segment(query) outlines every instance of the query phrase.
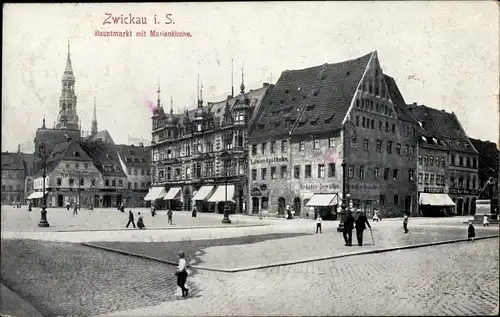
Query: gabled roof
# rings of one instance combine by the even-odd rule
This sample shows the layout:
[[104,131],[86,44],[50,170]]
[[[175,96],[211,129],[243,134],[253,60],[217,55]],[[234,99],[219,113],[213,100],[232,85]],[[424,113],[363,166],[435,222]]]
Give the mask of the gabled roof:
[[120,156],[124,164],[128,167],[138,167],[145,168],[150,166],[151,162],[151,151],[150,147],[139,146],[127,145],[116,145],[117,152]]
[[462,127],[458,119],[454,113],[449,113],[444,110],[440,110],[428,107],[424,105],[418,105],[414,104],[408,105],[411,112],[419,122],[419,124],[423,129],[424,138],[435,138],[444,141],[447,147],[452,150],[473,153],[477,153],[477,152]]
[[313,133],[320,133],[340,129],[343,121],[349,109],[357,88],[361,80],[371,58],[375,51],[358,58],[333,64],[326,64],[299,70],[284,71],[270,93],[264,98],[261,112],[250,132],[249,141],[254,142],[260,142],[273,136],[277,138],[290,135],[301,135]]
[[[65,161],[71,161],[92,162],[92,158],[83,150],[78,142],[72,139],[63,143],[57,144],[47,159],[46,173],[48,173],[54,170],[58,166],[60,162]],[[43,169],[42,169],[36,173],[36,177],[40,177],[43,173]]]
[[67,142],[67,137],[72,138],[70,139],[78,140],[80,136],[80,130],[52,129],[47,129],[39,128],[36,133],[35,140],[36,141],[35,148],[35,154],[37,154],[40,143],[45,143],[48,153],[51,153],[56,145]]
[[116,145],[108,143],[92,141],[85,141],[80,145],[87,153],[92,160],[94,164],[99,171],[103,176],[126,177],[124,171],[122,170],[120,161],[118,155],[118,151]]
[[413,123],[418,125],[417,119],[413,115],[407,105],[400,91],[394,78],[388,75],[384,74],[385,81],[388,91],[390,97],[393,102],[394,108],[399,119],[408,122]]
[[111,136],[108,130],[103,130],[98,132],[94,135],[85,136],[84,141],[97,141],[101,140],[104,143],[114,144],[114,141]]

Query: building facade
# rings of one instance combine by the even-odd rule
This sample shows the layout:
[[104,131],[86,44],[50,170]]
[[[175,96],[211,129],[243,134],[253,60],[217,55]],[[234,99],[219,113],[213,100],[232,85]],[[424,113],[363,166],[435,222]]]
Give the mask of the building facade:
[[[422,132],[420,139],[423,150],[422,154],[419,158],[419,164],[422,168],[423,180],[424,189],[433,186],[449,196],[455,204],[454,215],[471,215],[475,213],[475,203],[479,193],[478,170],[478,153],[472,144],[455,114],[414,103],[408,107],[417,119]],[[442,156],[446,153],[444,161]],[[437,185],[436,179],[440,185]]]
[[146,199],[154,201],[158,207],[166,207],[166,199],[169,208],[189,210],[195,206],[202,212],[221,212],[226,201],[230,202],[232,212],[245,212],[246,206],[247,180],[246,176],[247,168],[247,127],[252,122],[254,114],[259,111],[261,102],[270,87],[265,83],[262,88],[246,92],[242,80],[241,93],[237,97],[228,96],[227,100],[220,102],[203,104],[201,89],[197,108],[180,114],[173,114],[172,101],[170,112],[166,113],[161,105],[159,90],[157,105],[153,112],[152,121],[153,125],[151,146],[153,163],[152,176],[152,187]]
[[25,202],[25,184],[26,174],[25,163],[21,154],[23,153],[15,153],[1,152],[1,161],[2,165],[1,169],[2,179],[1,178],[2,194],[1,201],[2,205],[7,205],[16,203],[21,204]]
[[275,214],[283,214],[286,205],[294,206],[296,214],[309,213],[310,200],[316,196],[330,197],[328,203],[332,215],[338,211],[343,187],[343,177],[342,162],[346,163],[346,195],[351,208],[360,209],[371,215],[377,207],[384,216],[401,215],[405,212],[413,213],[416,209],[416,151],[415,122],[392,78],[383,74],[376,51],[356,59],[334,64],[327,64],[300,70],[286,71],[282,73],[275,87],[264,101],[263,109],[251,129],[249,150],[251,210],[255,213],[260,209]]
[[118,145],[116,146],[122,168],[127,177],[127,190],[124,195],[124,205],[128,207],[148,207],[150,203],[144,200],[151,185],[151,151],[149,147],[145,147],[142,143],[137,146],[133,145]]

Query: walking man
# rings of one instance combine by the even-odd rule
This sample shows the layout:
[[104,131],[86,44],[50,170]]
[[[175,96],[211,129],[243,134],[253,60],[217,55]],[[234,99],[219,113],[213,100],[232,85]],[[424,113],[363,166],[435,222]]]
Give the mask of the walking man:
[[405,233],[408,233],[409,231],[407,225],[408,227],[409,216],[408,218],[408,213],[405,213],[403,220],[403,226]]
[[78,205],[76,202],[75,204],[73,212],[73,215],[77,215],[78,213]]
[[322,233],[322,219],[320,214],[318,214],[316,221],[316,233],[317,235],[319,229],[320,233],[321,235]]
[[133,226],[133,228],[136,228],[136,226],[134,222],[134,215],[132,211],[130,209],[129,212],[129,220],[126,226],[127,229],[131,223]]
[[173,212],[172,212],[170,208],[169,208],[167,212],[168,220],[168,222],[171,226],[172,224]]
[[358,213],[357,218],[355,222],[356,226],[356,234],[359,247],[360,246],[362,246],[363,242],[363,232],[366,228],[367,225],[371,230],[371,227],[369,223],[365,214],[358,210]]
[[345,242],[345,246],[352,246],[352,232],[354,228],[354,218],[350,210],[348,210],[347,213],[344,223],[344,230],[343,235]]

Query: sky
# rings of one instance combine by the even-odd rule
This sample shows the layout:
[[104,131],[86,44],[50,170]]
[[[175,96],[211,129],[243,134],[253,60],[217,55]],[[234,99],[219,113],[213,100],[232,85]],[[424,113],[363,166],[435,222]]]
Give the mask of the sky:
[[[158,83],[161,88],[161,100],[168,109],[172,97],[174,112],[196,107],[198,74],[203,84],[203,98],[204,102],[224,99],[231,92],[231,60],[234,60],[234,90],[238,93],[243,66],[246,90],[260,88],[263,82],[275,83],[284,70],[299,69],[356,58],[376,50],[384,72],[395,78],[406,101],[455,112],[469,137],[499,142],[499,9],[493,1],[363,2],[273,2],[134,4],[4,4],[3,21],[2,115],[2,151],[16,151],[19,143],[22,151],[33,152],[33,138],[45,115],[47,127],[52,127],[57,118],[62,77],[65,66],[69,39],[73,69],[76,79],[77,111],[84,130],[90,131],[95,96],[99,131],[107,128],[116,143],[125,144],[132,138],[151,139],[151,113],[147,102],[156,102]],[[144,30],[189,32],[192,37],[137,37],[135,33]],[[104,24],[108,15],[145,17],[147,24]],[[131,30],[132,37],[95,37],[95,31],[122,31]]]

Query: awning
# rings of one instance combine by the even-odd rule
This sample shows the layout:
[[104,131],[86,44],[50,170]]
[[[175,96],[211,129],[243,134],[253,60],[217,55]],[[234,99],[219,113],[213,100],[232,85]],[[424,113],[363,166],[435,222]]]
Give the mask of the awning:
[[[213,194],[207,201],[210,202],[217,202],[226,201],[226,185],[221,185],[223,186],[218,186],[216,190]],[[234,185],[227,185],[227,197],[227,201],[233,201],[234,203],[233,196],[234,198],[235,189]]]
[[446,194],[421,193],[420,192],[419,203],[421,205],[443,206],[455,206],[455,204],[450,197]]
[[170,188],[166,195],[165,195],[163,199],[166,200],[171,200],[176,199],[177,196],[181,190],[181,188],[179,187],[174,187]]
[[330,206],[337,205],[338,203],[337,194],[314,194],[314,195],[306,205],[307,206],[311,207],[322,206]]
[[202,186],[193,197],[192,200],[194,201],[201,200],[205,200],[212,191],[214,187],[215,186]]
[[159,198],[164,197],[166,193],[166,189],[163,187],[154,187],[150,189],[148,193],[145,197],[144,200],[147,201],[153,201]]
[[[32,199],[38,199],[43,197],[43,193],[39,191],[35,191],[37,192],[34,192],[30,195],[29,195],[27,199],[29,200]],[[47,191],[44,193],[46,194],[49,192]]]

